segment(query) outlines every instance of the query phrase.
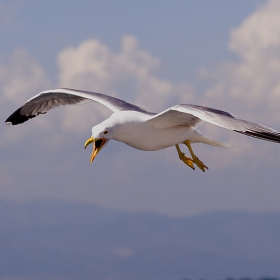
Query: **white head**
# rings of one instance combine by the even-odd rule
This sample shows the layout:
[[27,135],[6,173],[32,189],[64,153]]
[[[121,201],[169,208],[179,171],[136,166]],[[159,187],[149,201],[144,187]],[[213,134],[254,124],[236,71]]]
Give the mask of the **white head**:
[[89,144],[93,143],[93,147],[92,152],[90,159],[91,164],[92,162],[101,149],[106,146],[108,142],[112,139],[113,133],[113,128],[112,126],[108,124],[109,123],[105,121],[97,125],[92,128],[92,137],[88,139],[85,143],[84,148],[86,148]]

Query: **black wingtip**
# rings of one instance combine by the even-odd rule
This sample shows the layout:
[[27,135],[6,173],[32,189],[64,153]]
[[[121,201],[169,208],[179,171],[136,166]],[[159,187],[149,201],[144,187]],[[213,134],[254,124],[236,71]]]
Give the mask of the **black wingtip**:
[[29,116],[23,115],[21,113],[22,106],[21,108],[20,106],[20,108],[16,110],[13,114],[9,116],[5,122],[5,124],[10,124],[15,125],[23,123],[27,121],[28,119],[33,118],[36,116],[34,115]]
[[236,132],[249,136],[256,138],[277,143],[280,143],[280,133],[276,132],[278,131],[273,132],[259,131],[239,131],[235,130]]

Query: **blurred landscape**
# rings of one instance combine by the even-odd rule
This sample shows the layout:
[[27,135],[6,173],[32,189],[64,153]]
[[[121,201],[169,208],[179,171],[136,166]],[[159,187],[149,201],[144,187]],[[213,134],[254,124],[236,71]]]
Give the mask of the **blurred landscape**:
[[112,210],[95,206],[91,204],[68,202],[56,200],[43,200],[17,203],[2,200],[0,204],[0,218],[1,222],[0,235],[0,279],[114,279],[118,280],[139,279],[153,280],[172,279],[252,279],[259,279],[263,277],[277,278],[280,274],[280,212],[267,213],[231,212],[213,212],[183,218],[179,218],[146,212],[142,213]]

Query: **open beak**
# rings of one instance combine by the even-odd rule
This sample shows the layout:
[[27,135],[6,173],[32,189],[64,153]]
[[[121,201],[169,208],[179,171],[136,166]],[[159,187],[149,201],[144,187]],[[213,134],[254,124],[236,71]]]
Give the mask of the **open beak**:
[[95,139],[92,137],[90,138],[85,142],[84,146],[85,150],[86,148],[89,144],[93,143],[93,147],[92,152],[90,159],[90,163],[92,163],[94,159],[99,152],[105,144],[107,140],[104,138],[99,139]]

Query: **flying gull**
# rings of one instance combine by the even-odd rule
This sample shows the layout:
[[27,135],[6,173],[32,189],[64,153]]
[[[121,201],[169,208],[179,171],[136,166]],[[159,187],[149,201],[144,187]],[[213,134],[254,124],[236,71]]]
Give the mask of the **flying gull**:
[[[195,169],[194,164],[198,166],[203,172],[208,168],[203,162],[199,160],[192,150],[191,143],[202,143],[214,146],[227,148],[231,147],[231,145],[208,138],[196,130],[197,125],[203,121],[253,137],[273,142],[280,143],[280,132],[265,126],[239,119],[227,112],[207,107],[188,104],[175,105],[160,113],[155,113],[149,112],[137,106],[116,98],[103,94],[81,90],[63,88],[44,91],[29,99],[6,120],[6,124],[17,125],[59,106],[76,104],[86,100],[91,100],[101,104],[113,111],[112,115],[109,118],[92,128],[92,135],[84,144],[85,149],[89,144],[93,143],[93,147],[90,162],[92,162],[101,149],[106,146],[111,139],[123,142],[132,147],[140,150],[153,151],[175,146],[180,159],[191,168]],[[184,144],[188,147],[191,157],[187,157],[180,149],[179,144]]]

